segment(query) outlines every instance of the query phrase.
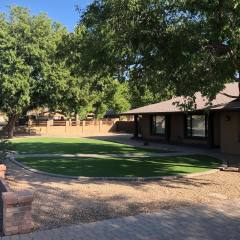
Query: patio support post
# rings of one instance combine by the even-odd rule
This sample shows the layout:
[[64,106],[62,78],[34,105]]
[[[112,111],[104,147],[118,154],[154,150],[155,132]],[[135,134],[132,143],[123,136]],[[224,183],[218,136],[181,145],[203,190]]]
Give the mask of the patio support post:
[[134,115],[134,138],[138,138],[139,133],[138,120],[138,115]]
[[215,113],[210,112],[208,116],[208,135],[207,133],[208,137],[208,146],[211,148],[215,147],[214,146],[214,116],[213,114]]

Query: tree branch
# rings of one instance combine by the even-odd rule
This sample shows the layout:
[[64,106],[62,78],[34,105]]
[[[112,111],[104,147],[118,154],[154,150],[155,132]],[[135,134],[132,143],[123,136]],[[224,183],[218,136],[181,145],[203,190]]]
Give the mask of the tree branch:
[[205,49],[220,55],[224,55],[228,54],[233,64],[236,69],[240,69],[240,64],[236,62],[236,61],[233,50],[228,45],[224,44],[209,44],[203,48]]
[[[212,52],[214,52],[220,55],[224,55],[228,54],[235,68],[238,70],[240,69],[240,64],[238,63],[237,62],[235,57],[234,54],[233,50],[228,45],[224,44],[209,44],[203,48]],[[235,78],[237,82],[238,80],[239,86],[238,84],[239,92],[239,96],[234,96],[224,93],[220,93],[228,97],[232,98],[236,98],[240,99],[240,77],[239,78]]]
[[230,98],[238,99],[239,97],[240,96],[236,96],[225,93],[221,92],[219,93]]

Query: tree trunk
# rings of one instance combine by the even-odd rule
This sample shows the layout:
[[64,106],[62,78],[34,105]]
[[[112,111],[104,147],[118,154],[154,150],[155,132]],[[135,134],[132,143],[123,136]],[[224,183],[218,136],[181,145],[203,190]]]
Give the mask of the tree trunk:
[[8,135],[8,138],[13,138],[15,129],[15,124],[18,117],[16,114],[15,115],[9,116],[9,120],[7,125],[6,127]]

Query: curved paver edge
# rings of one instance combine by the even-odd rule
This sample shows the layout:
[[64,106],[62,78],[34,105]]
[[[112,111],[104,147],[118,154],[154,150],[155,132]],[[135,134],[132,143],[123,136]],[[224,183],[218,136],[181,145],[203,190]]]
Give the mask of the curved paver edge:
[[90,177],[78,176],[80,177],[75,176],[71,176],[59,174],[50,173],[41,171],[39,170],[33,169],[21,163],[14,159],[15,158],[11,155],[9,156],[8,157],[8,161],[9,160],[15,164],[31,172],[52,177],[69,179],[70,180],[85,180],[94,181],[98,180],[105,181],[143,181],[162,180],[172,180],[180,178],[188,178],[192,177],[205,175],[215,173],[221,170],[221,165],[219,168],[197,173],[183,174],[164,176],[142,177]]

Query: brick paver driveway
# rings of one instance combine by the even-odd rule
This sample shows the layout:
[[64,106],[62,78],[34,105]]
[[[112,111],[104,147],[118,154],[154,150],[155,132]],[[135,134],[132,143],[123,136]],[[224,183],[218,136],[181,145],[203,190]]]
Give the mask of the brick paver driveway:
[[221,239],[232,240],[240,240],[240,201],[223,201],[222,203],[214,206],[198,207],[182,207],[178,209],[164,210],[159,213],[146,214],[142,214],[132,217],[127,217],[101,221],[59,228],[50,230],[40,231],[25,235],[8,237],[3,237],[2,240],[46,240],[69,240],[73,239],[94,240],[161,240],[184,240],[188,239],[195,240],[217,240]]

